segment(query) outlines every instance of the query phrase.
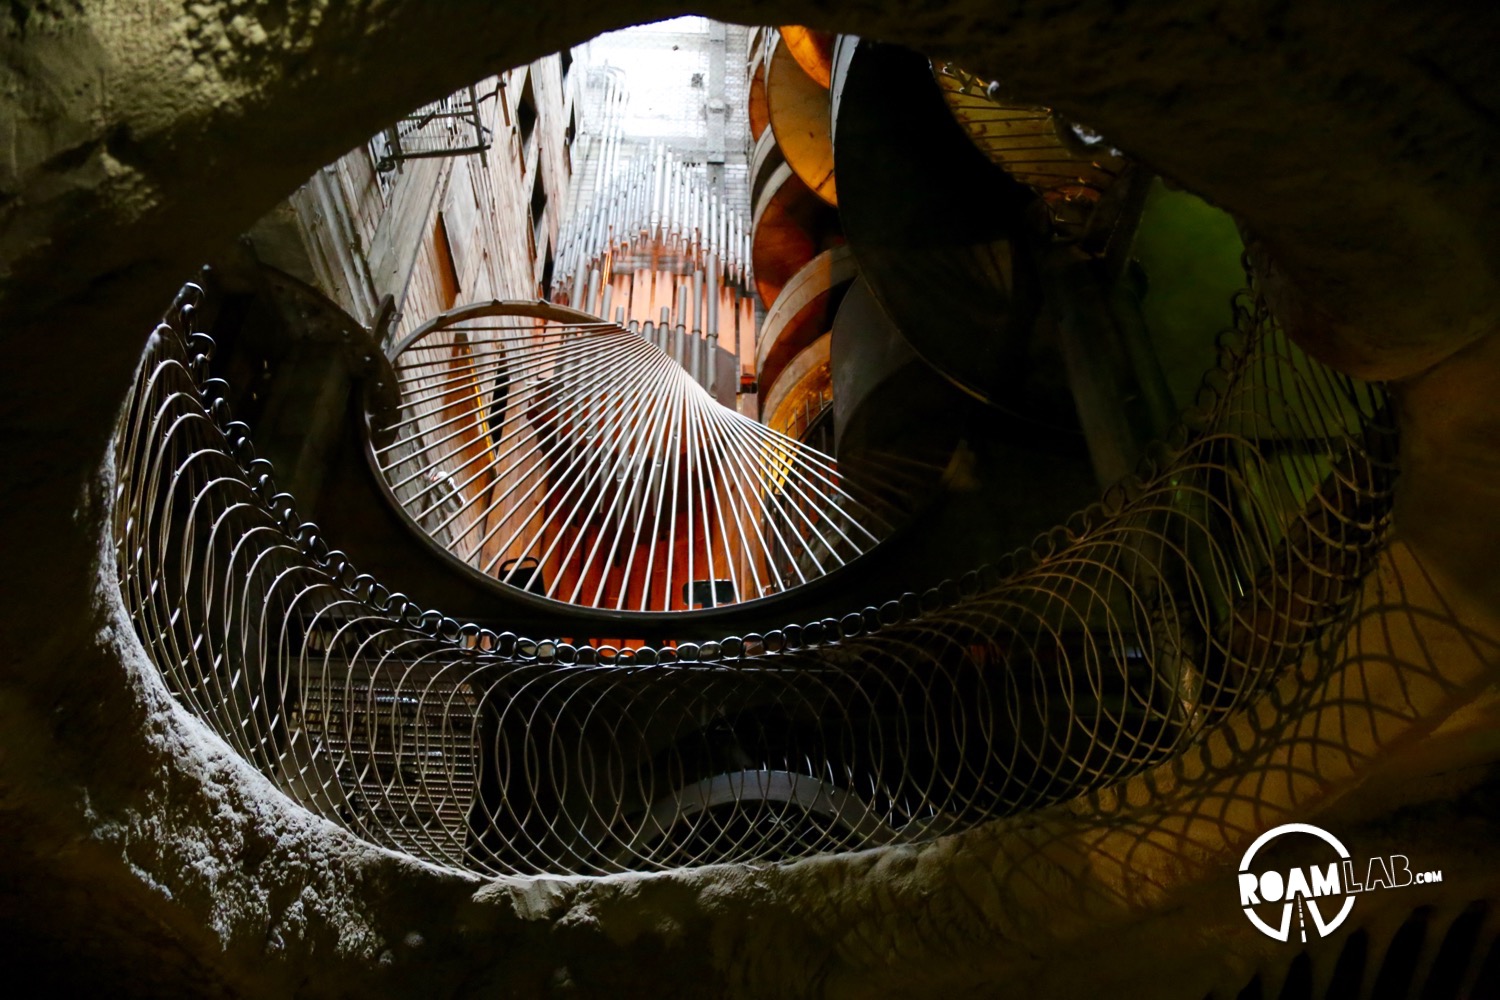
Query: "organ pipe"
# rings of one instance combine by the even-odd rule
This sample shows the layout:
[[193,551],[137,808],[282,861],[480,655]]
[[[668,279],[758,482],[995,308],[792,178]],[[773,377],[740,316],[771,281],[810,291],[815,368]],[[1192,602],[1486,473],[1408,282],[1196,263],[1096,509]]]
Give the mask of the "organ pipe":
[[[715,359],[720,337],[721,306],[731,307],[732,326],[737,326],[744,302],[752,296],[749,227],[741,212],[722,200],[709,182],[706,165],[689,159],[663,142],[633,140],[623,132],[628,101],[623,72],[605,70],[596,121],[585,122],[593,172],[585,203],[573,206],[559,236],[551,298],[604,317],[622,309],[627,321],[643,325],[656,319],[662,332],[675,306],[674,326],[695,343],[683,343],[682,358],[700,381],[711,380],[717,370]],[[738,339],[734,329],[725,343]],[[645,270],[651,279],[636,279]]]

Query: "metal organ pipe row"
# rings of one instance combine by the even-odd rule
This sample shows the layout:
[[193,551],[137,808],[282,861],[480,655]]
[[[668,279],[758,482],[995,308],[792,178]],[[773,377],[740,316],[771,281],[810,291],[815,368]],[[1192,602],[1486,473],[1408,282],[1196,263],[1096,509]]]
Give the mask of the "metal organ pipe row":
[[586,202],[571,214],[560,235],[552,297],[555,301],[620,324],[658,322],[683,332],[684,352],[675,358],[715,397],[732,406],[737,376],[734,359],[754,352],[754,313],[750,268],[750,231],[743,214],[726,205],[711,187],[704,164],[694,163],[660,142],[641,143],[622,134],[627,100],[621,72],[606,71],[597,126],[588,139],[598,146],[585,151],[597,164]]

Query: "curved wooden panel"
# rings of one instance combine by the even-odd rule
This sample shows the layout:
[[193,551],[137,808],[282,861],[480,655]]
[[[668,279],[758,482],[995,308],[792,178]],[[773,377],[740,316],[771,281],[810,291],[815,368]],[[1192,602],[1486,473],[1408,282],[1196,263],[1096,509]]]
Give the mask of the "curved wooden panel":
[[764,59],[757,58],[749,83],[748,102],[749,119],[752,136],[758,141],[766,131],[770,123],[766,92],[766,67]]
[[792,171],[789,165],[782,163],[772,171],[761,194],[752,224],[751,260],[754,281],[764,307],[770,309],[788,281],[821,251],[843,242],[836,211],[815,195]]
[[787,162],[808,187],[831,205],[837,205],[834,159],[830,122],[829,89],[819,85],[804,72],[784,40],[780,40],[773,50],[766,76],[766,86],[770,123]]
[[787,25],[779,28],[782,39],[799,66],[815,82],[826,89],[830,86],[831,71],[834,45],[837,37],[834,33],[797,26]]
[[801,433],[831,400],[833,389],[830,361],[831,334],[824,334],[799,351],[782,370],[774,385],[762,388],[762,411],[765,423],[773,429],[795,439],[800,439]]
[[752,151],[749,170],[750,184],[750,204],[752,208],[759,205],[768,181],[775,170],[785,163],[785,158],[775,140],[774,133],[767,131],[758,138]]
[[828,331],[832,315],[843,292],[858,273],[858,267],[847,246],[840,246],[823,252],[806,264],[788,283],[766,315],[762,324],[757,352],[758,369],[762,386],[773,386],[785,366],[812,341]]

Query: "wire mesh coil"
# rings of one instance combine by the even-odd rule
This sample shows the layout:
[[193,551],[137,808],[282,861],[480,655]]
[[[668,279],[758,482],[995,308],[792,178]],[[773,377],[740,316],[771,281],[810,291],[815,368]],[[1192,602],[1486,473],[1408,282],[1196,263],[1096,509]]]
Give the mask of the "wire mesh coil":
[[117,436],[115,529],[121,590],[145,648],[180,701],[296,801],[373,842],[451,867],[492,874],[600,874],[726,862],[764,862],[922,839],[1094,790],[1175,755],[1339,631],[1384,540],[1395,475],[1395,424],[1385,389],[1331,373],[1291,345],[1253,294],[1239,300],[1222,359],[1178,437],[1147,468],[1003,568],[984,567],[933,589],[831,618],[749,634],[628,650],[490,631],[423,610],[359,571],[297,512],[224,404],[226,386],[208,374],[212,340],[191,330],[200,289],[190,285],[150,340]]
[[731,604],[788,590],[844,566],[888,535],[901,512],[888,498],[843,475],[834,459],[720,404],[663,349],[671,329],[641,333],[557,308],[521,302],[469,307],[421,330],[400,346],[393,360],[400,399],[398,412],[372,420],[373,456],[393,500],[427,537],[479,572],[548,598],[593,608],[649,612]]

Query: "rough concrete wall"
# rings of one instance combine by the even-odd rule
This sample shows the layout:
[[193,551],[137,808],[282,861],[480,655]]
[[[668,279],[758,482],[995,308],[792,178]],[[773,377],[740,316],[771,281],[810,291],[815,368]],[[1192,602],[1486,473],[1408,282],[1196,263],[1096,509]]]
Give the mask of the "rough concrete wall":
[[[1289,677],[1283,697],[1300,699],[1295,725],[1278,730],[1272,705],[1246,713],[1191,756],[1106,796],[936,843],[759,871],[708,871],[580,883],[478,884],[371,850],[289,808],[171,704],[143,658],[113,593],[106,531],[110,480],[99,459],[143,334],[192,264],[240,231],[314,171],[407,107],[611,26],[679,11],[669,4],[517,3],[413,3],[222,3],[115,2],[9,6],[0,17],[0,119],[10,155],[0,166],[0,328],[7,360],[0,397],[0,575],[0,817],[7,927],[40,956],[72,950],[55,972],[147,993],[424,995],[479,991],[539,995],[575,986],[627,993],[952,994],[1007,980],[1039,995],[1098,992],[1076,954],[1111,972],[1121,995],[1164,995],[1158,956],[1199,952],[1170,987],[1190,996],[1253,967],[1265,950],[1243,923],[1226,923],[1213,880],[1252,833],[1290,815],[1377,824],[1395,804],[1450,793],[1495,753],[1493,700],[1500,637],[1499,400],[1499,184],[1493,181],[1500,85],[1488,68],[1500,11],[1463,4],[1103,3],[702,4],[702,12],[727,20],[802,22],[927,46],[1013,82],[1018,95],[1052,104],[1243,219],[1276,269],[1280,306],[1304,341],[1355,375],[1400,377],[1404,435],[1397,538],[1331,678],[1316,686]],[[1466,820],[1442,848],[1469,865],[1475,894],[1495,893],[1483,829]]]

